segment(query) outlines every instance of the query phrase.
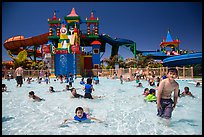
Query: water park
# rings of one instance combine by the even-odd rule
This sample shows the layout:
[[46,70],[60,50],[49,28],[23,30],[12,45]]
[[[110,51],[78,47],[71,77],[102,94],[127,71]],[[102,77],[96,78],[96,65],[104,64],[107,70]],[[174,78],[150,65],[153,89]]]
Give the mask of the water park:
[[[150,56],[156,60],[160,60],[161,66],[166,67],[181,67],[189,65],[201,64],[202,60],[202,52],[191,53],[185,50],[180,50],[179,43],[180,45],[180,41],[177,37],[174,41],[171,36],[170,31],[168,31],[167,35],[160,44],[160,49],[156,51],[142,51],[136,49],[136,42],[131,40],[120,38],[113,38],[106,34],[99,34],[99,18],[94,16],[93,11],[88,19],[88,17],[84,20],[78,15],[76,13],[74,7],[68,15],[64,16],[64,20],[58,19],[55,11],[53,17],[48,19],[49,32],[37,36],[26,38],[23,36],[16,36],[9,38],[4,42],[4,46],[8,51],[9,56],[15,61],[3,62],[2,66],[9,66],[13,65],[20,60],[25,64],[30,65],[34,62],[39,62],[47,64],[51,72],[51,78],[60,75],[67,75],[69,71],[77,76],[86,76],[91,73],[93,69],[102,69],[104,60],[101,59],[105,51],[106,43],[112,46],[110,59],[118,55],[118,51],[120,47],[128,47],[130,51],[134,54],[134,59],[129,61],[129,62],[134,64],[132,68],[138,67],[136,62],[136,58],[138,58],[138,55],[146,56]],[[82,31],[80,29],[80,25],[86,24],[86,29]],[[23,59],[18,59],[18,57],[13,57],[19,54],[26,57],[21,58]],[[89,51],[83,50],[88,47],[92,49]],[[116,62],[120,59],[118,56]],[[115,68],[114,64],[111,68]],[[32,65],[35,67],[35,63]],[[128,65],[128,61],[126,62]]]
[[[179,45],[181,41],[177,38],[173,39],[169,30],[158,46],[161,49],[153,51],[143,51],[138,48],[135,41],[122,38],[113,38],[106,34],[100,34],[99,25],[99,17],[95,17],[94,12],[90,12],[90,15],[84,19],[79,16],[73,7],[70,13],[64,16],[64,20],[58,18],[55,10],[52,17],[47,19],[48,25],[48,31],[43,34],[26,38],[21,35],[10,37],[2,43],[13,61],[2,61],[2,134],[5,135],[189,135],[202,135],[202,77],[195,77],[202,74],[201,68],[194,67],[202,64],[202,52],[193,52],[185,50],[181,50]],[[170,95],[174,101],[177,97],[177,103],[174,111],[173,107],[170,123],[161,117],[157,117],[157,99],[162,81],[172,78],[169,73],[169,68],[173,68],[177,75],[174,82],[178,83],[179,87],[174,89]],[[129,50],[133,53],[134,57],[124,60],[118,53],[121,46]],[[110,58],[101,59],[106,51],[106,44],[111,45],[111,53]],[[89,108],[87,112],[82,113],[83,117],[79,118],[77,110],[74,110],[80,106],[84,108]],[[21,74],[22,82],[19,87],[18,78]],[[148,98],[150,94],[156,98]],[[191,89],[186,93],[185,88]],[[144,95],[147,88],[148,94]],[[86,29],[81,28],[86,25]],[[74,119],[68,119],[74,116]],[[76,117],[81,120],[75,120]],[[192,92],[192,96],[188,95]],[[89,121],[82,120],[84,118]]]

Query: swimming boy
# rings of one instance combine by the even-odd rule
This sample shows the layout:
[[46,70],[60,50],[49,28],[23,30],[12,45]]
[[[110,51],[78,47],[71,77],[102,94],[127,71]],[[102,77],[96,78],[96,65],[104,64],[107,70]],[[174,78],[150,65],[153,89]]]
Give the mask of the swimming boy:
[[[159,85],[157,96],[157,106],[158,112],[157,116],[168,119],[172,118],[171,117],[173,109],[174,110],[176,106],[178,97],[179,85],[175,80],[178,76],[178,72],[177,69],[173,68],[169,68],[167,74],[167,78],[161,81]],[[174,100],[171,99],[171,96],[173,90],[174,92]]]
[[194,97],[190,91],[189,92],[189,87],[184,87],[184,91],[182,92],[181,97],[186,96],[186,95],[190,96],[194,98]]
[[34,91],[30,91],[29,94],[29,98],[31,98],[35,101],[40,101],[45,100],[35,95]]
[[49,92],[51,92],[51,93],[56,91],[54,89],[51,85],[49,88]]
[[93,117],[90,117],[89,110],[86,114],[84,111],[82,107],[77,107],[75,111],[75,116],[73,118],[67,119],[64,120],[64,124],[67,120],[75,120],[81,122],[87,120],[92,120],[90,119],[94,120],[98,120],[99,122],[103,122],[102,121]]

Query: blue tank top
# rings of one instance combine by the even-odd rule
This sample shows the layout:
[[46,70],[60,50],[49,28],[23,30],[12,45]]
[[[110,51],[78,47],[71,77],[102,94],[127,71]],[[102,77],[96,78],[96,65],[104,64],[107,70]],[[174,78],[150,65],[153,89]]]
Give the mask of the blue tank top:
[[88,119],[86,113],[83,113],[83,114],[82,118],[80,118],[76,115],[74,116],[74,120],[76,120],[80,122]]
[[90,87],[93,86],[89,84],[85,84],[85,93],[91,93],[92,92],[92,88]]

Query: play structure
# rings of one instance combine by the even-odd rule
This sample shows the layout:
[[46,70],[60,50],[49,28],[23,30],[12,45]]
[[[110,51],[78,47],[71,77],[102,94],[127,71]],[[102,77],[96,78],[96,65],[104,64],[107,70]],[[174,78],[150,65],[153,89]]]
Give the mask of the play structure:
[[[66,75],[70,72],[76,75],[84,75],[85,70],[91,71],[91,69],[97,69],[101,67],[100,61],[102,56],[100,54],[105,52],[105,47],[106,43],[112,46],[111,53],[111,57],[118,55],[118,51],[120,46],[125,46],[129,48],[133,53],[135,58],[138,53],[145,55],[152,55],[153,58],[158,59],[163,59],[175,56],[181,60],[185,59],[179,57],[179,45],[180,41],[178,39],[172,40],[169,30],[166,38],[164,38],[160,45],[160,51],[142,51],[136,50],[136,44],[134,41],[120,38],[112,38],[106,34],[99,34],[99,17],[95,18],[93,11],[88,19],[87,16],[84,21],[75,11],[74,7],[69,15],[64,16],[64,20],[62,20],[56,16],[56,11],[52,18],[48,18],[49,32],[44,34],[32,37],[26,38],[23,36],[18,36],[12,37],[8,39],[4,42],[4,47],[8,50],[10,50],[12,54],[17,55],[20,51],[25,50],[28,52],[28,57],[34,57],[34,61],[36,61],[36,58],[40,58],[44,60],[48,63],[50,63],[50,68],[52,76],[56,76],[60,74]],[[178,59],[172,59],[170,60],[164,61],[164,65],[169,65],[169,62],[174,61],[173,65],[179,65]],[[197,56],[199,59],[195,63],[200,63],[201,56]],[[90,51],[85,50],[86,47],[91,47]],[[185,56],[190,59],[195,57],[195,56]],[[82,30],[82,24],[86,26],[86,28]],[[170,46],[171,51],[166,50]],[[187,62],[190,63],[190,61]]]
[[[77,75],[83,75],[85,70],[90,70],[94,68],[97,69],[101,67],[100,60],[101,58],[100,53],[105,53],[105,46],[108,42],[112,47],[111,57],[118,54],[119,46],[126,44],[126,46],[131,46],[135,43],[133,41],[122,39],[118,40],[114,40],[107,35],[104,34],[102,35],[99,34],[99,18],[95,18],[92,11],[90,17],[83,20],[80,17],[75,11],[74,7],[69,15],[64,16],[64,21],[56,17],[56,11],[51,19],[48,18],[49,32],[38,36],[27,38],[22,37],[24,36],[17,36],[10,38],[4,42],[4,47],[8,50],[10,50],[12,54],[17,55],[21,51],[25,49],[28,53],[29,58],[34,57],[34,61],[36,58],[40,58],[50,63],[52,76],[56,76],[60,74],[66,75],[70,72]],[[81,24],[86,24],[86,32],[82,31]],[[85,51],[85,47],[91,47],[91,51]],[[136,51],[135,54],[136,57]]]

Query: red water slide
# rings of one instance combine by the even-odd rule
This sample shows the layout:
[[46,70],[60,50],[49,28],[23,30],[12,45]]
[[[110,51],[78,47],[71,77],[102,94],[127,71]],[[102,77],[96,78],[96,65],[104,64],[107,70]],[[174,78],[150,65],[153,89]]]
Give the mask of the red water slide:
[[[30,47],[35,45],[37,46],[45,44],[48,42],[48,34],[50,33],[46,33],[44,34],[32,37],[26,38],[23,37],[25,36],[15,36],[10,38],[6,40],[5,39],[4,46],[6,50],[10,50],[12,54],[16,55],[21,51],[27,47],[30,46]],[[37,57],[41,57],[42,55],[41,51],[37,50],[36,55]],[[28,53],[33,52],[32,48],[27,50]]]

